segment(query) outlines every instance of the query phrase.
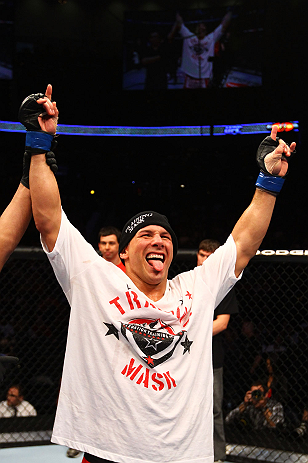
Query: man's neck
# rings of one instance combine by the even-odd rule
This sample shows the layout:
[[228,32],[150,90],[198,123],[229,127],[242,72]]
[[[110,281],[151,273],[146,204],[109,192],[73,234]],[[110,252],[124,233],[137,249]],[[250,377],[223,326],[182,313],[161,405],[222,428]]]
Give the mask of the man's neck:
[[160,300],[164,295],[166,290],[167,282],[168,281],[164,281],[159,284],[155,285],[152,285],[145,282],[133,274],[129,274],[129,273],[126,269],[126,273],[138,289],[150,299],[154,302],[156,302]]

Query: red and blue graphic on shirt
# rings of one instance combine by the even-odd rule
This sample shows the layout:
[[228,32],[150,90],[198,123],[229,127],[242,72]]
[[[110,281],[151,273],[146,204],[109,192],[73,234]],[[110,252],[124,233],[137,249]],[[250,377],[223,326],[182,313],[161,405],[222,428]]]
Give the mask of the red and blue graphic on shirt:
[[159,319],[134,319],[127,323],[121,323],[121,330],[122,334],[132,346],[137,353],[147,364],[151,368],[152,368],[162,363],[171,357],[176,347],[186,333],[187,332],[183,330],[178,333],[175,333],[172,327],[164,323]]

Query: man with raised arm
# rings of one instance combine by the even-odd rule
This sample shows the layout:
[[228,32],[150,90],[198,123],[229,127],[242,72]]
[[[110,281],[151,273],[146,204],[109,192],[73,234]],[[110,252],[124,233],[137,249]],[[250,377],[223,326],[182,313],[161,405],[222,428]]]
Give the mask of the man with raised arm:
[[[273,128],[271,135],[260,146],[257,159],[263,170],[257,180],[257,189],[250,205],[238,221],[227,241],[202,265],[171,280],[167,279],[170,264],[177,251],[177,238],[166,217],[154,211],[140,212],[127,221],[123,229],[119,246],[120,258],[125,261],[126,273],[104,260],[69,221],[61,207],[60,195],[55,177],[47,168],[44,155],[32,155],[30,171],[30,188],[35,224],[41,235],[42,244],[71,307],[71,313],[60,394],[52,439],[55,443],[75,448],[85,452],[83,463],[112,462],[126,463],[157,462],[213,463],[213,380],[211,346],[212,342],[213,311],[240,277],[243,270],[258,249],[269,225],[278,192],[288,168],[286,159],[296,147],[293,142],[289,148],[282,140],[276,141],[277,128]],[[26,149],[38,148],[47,150],[56,129],[58,111],[56,103],[51,101],[52,88],[49,84],[44,98],[29,96],[32,115],[38,117],[39,125],[36,133],[27,132]],[[37,105],[45,106],[46,115],[41,117]],[[22,122],[27,123],[22,111]]]
[[[32,216],[32,210],[30,193],[29,188],[29,171],[31,155],[27,150],[24,152],[22,177],[19,185],[11,201],[0,217],[0,271],[20,241],[28,226]],[[54,153],[49,150],[49,152],[44,153],[47,162],[53,172],[57,172],[57,166]],[[52,146],[56,146],[54,142]]]
[[16,192],[11,201],[2,214],[0,218],[0,271],[2,270],[3,266],[18,244],[27,228],[32,216],[32,212],[30,194],[29,190],[24,185],[20,184],[18,187]]
[[181,68],[185,75],[184,88],[188,89],[207,88],[213,76],[213,64],[215,52],[215,44],[225,33],[232,19],[232,14],[229,10],[222,19],[220,24],[211,32],[207,31],[207,26],[205,22],[199,22],[193,34],[184,24],[183,19],[177,12],[175,23],[168,37],[170,42],[173,38],[177,30],[183,39],[182,58]]
[[[29,171],[31,154],[25,151],[23,161],[23,168],[22,177],[19,185],[12,199],[0,217],[0,271],[22,238],[28,226],[32,216],[32,210],[30,193],[29,188]],[[4,355],[0,353],[0,384],[1,384],[5,375],[5,366],[12,364],[17,364],[19,360],[15,357]],[[46,161],[53,170],[55,172],[57,168],[56,162],[53,152],[46,153],[44,152],[43,156],[46,156]]]

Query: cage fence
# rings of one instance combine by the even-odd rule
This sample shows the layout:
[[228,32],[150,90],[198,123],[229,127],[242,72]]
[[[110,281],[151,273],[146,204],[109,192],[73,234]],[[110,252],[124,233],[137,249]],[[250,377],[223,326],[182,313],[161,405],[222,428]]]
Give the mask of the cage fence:
[[[232,462],[241,459],[251,460],[302,463],[308,461],[308,380],[307,369],[308,347],[308,256],[287,253],[278,255],[273,252],[261,254],[252,259],[235,288],[240,313],[232,315],[227,329],[224,333],[224,398],[223,405],[227,446],[227,459]],[[13,365],[6,368],[4,380],[0,387],[0,433],[0,447],[26,445],[30,442],[49,441],[59,392],[70,310],[68,303],[56,279],[46,256],[40,248],[17,248],[0,273],[0,352],[18,357],[20,361],[18,366]],[[196,250],[180,250],[169,271],[170,278],[181,272],[191,270],[196,264]],[[12,385],[21,385],[25,409],[15,416],[6,415],[4,404],[7,403],[7,394]],[[246,393],[256,381],[262,383],[264,394],[242,412],[240,408]],[[263,401],[270,405],[274,426],[257,416],[256,410],[262,407]],[[36,416],[29,416],[28,402],[35,410]]]

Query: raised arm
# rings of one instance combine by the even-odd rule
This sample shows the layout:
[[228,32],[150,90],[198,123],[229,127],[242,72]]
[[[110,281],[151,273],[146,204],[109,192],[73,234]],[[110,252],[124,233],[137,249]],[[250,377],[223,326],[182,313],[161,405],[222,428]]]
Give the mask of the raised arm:
[[52,86],[48,84],[45,95],[32,95],[25,100],[21,107],[21,120],[28,130],[26,140],[27,149],[31,152],[30,178],[30,190],[33,215],[36,227],[41,234],[43,240],[50,251],[53,249],[59,232],[61,220],[61,202],[57,182],[51,168],[47,164],[45,155],[50,151],[51,143],[56,132],[58,115],[58,110],[55,102],[51,101],[52,93]]
[[179,13],[176,14],[176,19],[174,24],[172,28],[167,37],[168,41],[171,42],[172,42],[176,33],[180,30],[183,23],[183,20]]
[[31,158],[30,176],[32,207],[34,220],[36,227],[41,234],[43,240],[49,251],[52,251],[55,245],[59,231],[61,222],[61,203],[59,191],[56,179],[46,163],[45,156],[43,155],[36,155]]
[[283,177],[286,175],[288,167],[287,159],[295,149],[296,144],[292,143],[290,147],[280,139],[276,141],[278,128],[277,126],[273,126],[270,137],[267,137],[261,144],[258,150],[257,158],[258,162],[261,167],[261,171],[256,184],[257,188],[251,203],[240,218],[233,229],[232,233],[237,249],[237,257],[235,269],[235,275],[239,276],[242,271],[247,265],[249,261],[256,253],[268,229],[276,201],[276,197],[280,190],[284,181]]
[[223,33],[225,33],[229,26],[232,19],[232,12],[230,11],[226,13],[226,14],[223,18],[221,24],[223,28]]
[[11,201],[3,213],[0,218],[0,271],[7,260],[18,244],[28,226],[32,215],[30,194],[29,190],[24,185],[20,184],[16,192]]
[[[29,189],[29,171],[31,158],[31,154],[36,154],[38,151],[44,153],[37,156],[43,159],[47,171],[54,177],[52,173],[58,168],[53,153],[49,152],[45,149],[40,151],[35,147],[32,153],[31,145],[24,153],[23,164],[23,172],[20,184],[14,196],[0,218],[0,272],[4,264],[20,241],[29,224],[32,215],[31,196]],[[43,137],[49,137],[51,140],[56,130],[56,124],[58,112],[55,105],[50,101],[52,88],[48,86],[46,92],[46,96],[40,101],[41,105],[36,105],[39,110],[34,121],[34,114],[28,99],[24,100],[19,113],[20,120],[30,132],[30,144],[36,145],[38,137],[33,136],[35,128],[40,131]],[[44,110],[44,106],[46,112],[44,116],[37,117]],[[48,135],[48,131],[53,135]],[[46,143],[46,138],[43,142]]]

